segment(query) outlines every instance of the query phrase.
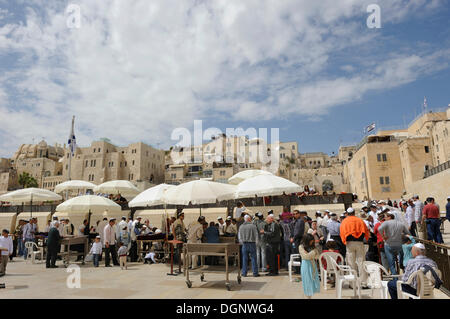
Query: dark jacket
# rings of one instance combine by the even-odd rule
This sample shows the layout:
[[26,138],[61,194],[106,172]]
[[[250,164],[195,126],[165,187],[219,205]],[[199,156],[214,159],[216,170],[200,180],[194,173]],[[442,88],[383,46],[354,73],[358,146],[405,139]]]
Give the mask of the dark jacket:
[[275,221],[270,224],[266,224],[264,227],[264,233],[265,241],[269,244],[275,244],[280,243],[281,239],[281,229],[280,225],[276,222]]
[[50,248],[56,249],[58,247],[61,237],[57,228],[53,227],[51,227],[48,233],[47,243],[47,247]]
[[213,226],[209,226],[204,232],[204,236],[206,237],[206,242],[209,243],[220,243],[219,235],[219,231],[217,227]]
[[304,218],[300,218],[295,220],[293,235],[294,240],[296,243],[300,243],[305,231],[305,223],[303,219]]

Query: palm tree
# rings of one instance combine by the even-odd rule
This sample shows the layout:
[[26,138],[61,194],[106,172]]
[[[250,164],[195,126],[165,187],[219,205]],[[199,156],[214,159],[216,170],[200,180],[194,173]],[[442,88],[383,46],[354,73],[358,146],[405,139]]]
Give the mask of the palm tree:
[[38,187],[38,184],[35,178],[28,173],[27,172],[23,172],[23,173],[19,175],[19,183],[22,187],[23,188]]

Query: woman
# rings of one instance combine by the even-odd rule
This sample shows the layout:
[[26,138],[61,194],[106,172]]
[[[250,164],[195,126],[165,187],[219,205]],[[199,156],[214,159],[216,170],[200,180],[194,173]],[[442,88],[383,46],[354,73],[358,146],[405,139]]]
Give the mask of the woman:
[[316,260],[319,256],[319,252],[315,246],[315,242],[314,238],[311,234],[307,234],[303,237],[301,246],[299,248],[299,252],[301,256],[302,260],[301,267],[301,274],[303,289],[305,295],[309,300],[314,293],[320,293],[320,282],[318,272],[318,268]]
[[317,221],[315,220],[311,222],[311,228],[308,230],[308,234],[310,234],[314,237],[315,243],[315,247],[318,249],[319,253],[319,255],[322,251],[322,246],[324,243],[324,236],[322,230],[323,229],[318,228],[317,225]]

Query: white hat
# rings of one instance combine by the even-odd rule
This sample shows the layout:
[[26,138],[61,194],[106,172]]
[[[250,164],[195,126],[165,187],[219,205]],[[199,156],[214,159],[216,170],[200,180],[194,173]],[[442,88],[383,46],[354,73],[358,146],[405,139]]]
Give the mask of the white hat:
[[229,216],[225,219],[230,220],[233,218],[230,216]]
[[135,219],[143,219],[141,218],[143,217],[139,216]]
[[450,198],[450,196],[448,196],[447,199],[448,201]]
[[98,235],[95,237],[100,239],[102,237]]
[[386,201],[384,200],[380,200],[379,199],[378,204],[386,203]]
[[351,207],[350,206],[347,210],[347,213],[352,213],[356,211]]
[[158,229],[155,231],[155,235],[156,234],[162,233],[162,230]]
[[425,248],[425,246],[421,243],[417,243],[413,245],[415,247],[419,249],[420,249],[424,250]]
[[342,217],[346,217],[344,213],[343,213],[339,216]]
[[223,218],[219,216],[217,219],[218,220],[222,220]]
[[274,215],[273,214],[269,214],[268,217],[270,217],[274,218]]

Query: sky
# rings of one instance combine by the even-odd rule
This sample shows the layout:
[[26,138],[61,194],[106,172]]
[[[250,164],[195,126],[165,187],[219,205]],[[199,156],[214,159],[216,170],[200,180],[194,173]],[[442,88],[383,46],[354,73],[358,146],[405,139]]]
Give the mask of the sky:
[[[298,0],[150,0],[76,0],[66,1],[36,0],[0,0],[0,157],[11,157],[21,144],[38,142],[44,137],[48,143],[67,143],[72,115],[76,115],[75,132],[78,146],[89,146],[92,141],[105,137],[120,146],[139,141],[165,149],[178,142],[171,139],[174,128],[193,129],[194,120],[203,120],[203,128],[216,127],[224,131],[228,128],[279,128],[280,141],[298,141],[300,152],[337,152],[339,145],[357,144],[363,136],[364,127],[372,123],[385,128],[405,126],[420,113],[425,95],[429,110],[438,110],[450,104],[450,25],[450,3],[446,0],[385,0],[324,0],[320,1]],[[377,4],[380,9],[381,28],[367,28],[368,4]]]

